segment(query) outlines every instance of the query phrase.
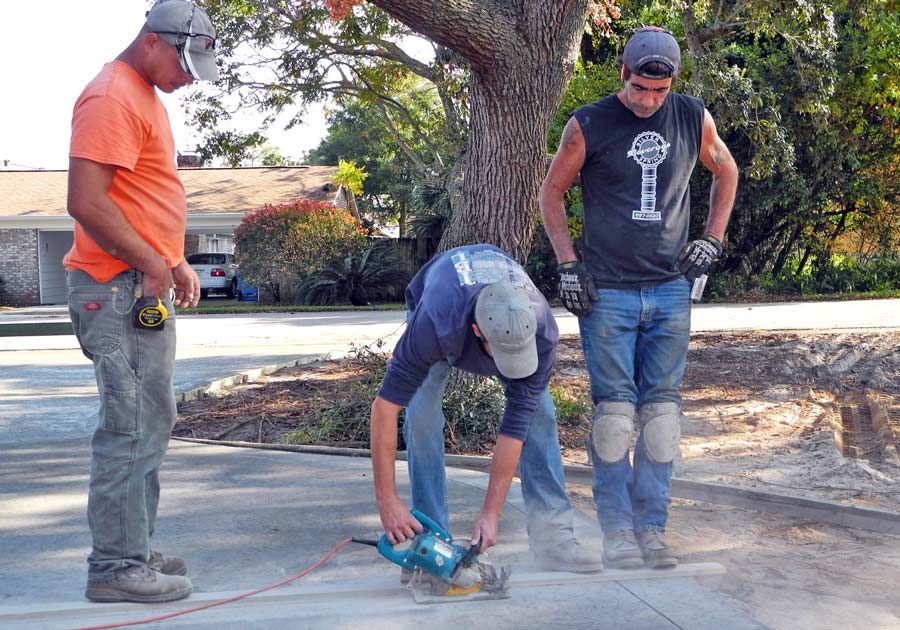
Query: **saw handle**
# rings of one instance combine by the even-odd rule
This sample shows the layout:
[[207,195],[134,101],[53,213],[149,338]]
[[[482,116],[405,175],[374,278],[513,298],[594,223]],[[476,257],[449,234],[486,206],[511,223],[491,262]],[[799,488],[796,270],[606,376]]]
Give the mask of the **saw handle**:
[[[412,565],[406,560],[407,556],[406,549],[399,551],[395,550],[394,546],[390,544],[386,534],[383,534],[378,542],[377,547],[380,554],[392,562],[406,568],[412,568]],[[423,527],[423,534],[431,533],[437,538],[445,542],[451,543],[451,536],[436,523],[423,513],[414,508],[410,511],[413,516]]]
[[463,557],[460,563],[463,566],[467,567],[471,565],[475,560],[480,553],[483,541],[481,536],[478,541],[470,547]]

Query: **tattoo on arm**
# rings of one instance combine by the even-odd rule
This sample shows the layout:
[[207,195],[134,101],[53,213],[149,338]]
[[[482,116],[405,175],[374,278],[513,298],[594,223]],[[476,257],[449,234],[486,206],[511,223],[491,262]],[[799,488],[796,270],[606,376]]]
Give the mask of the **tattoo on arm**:
[[720,165],[727,161],[729,154],[728,150],[721,138],[717,138],[710,152],[713,163],[717,165]]
[[564,128],[560,144],[560,148],[572,146],[581,134],[580,128],[579,128],[572,122],[576,119],[573,116],[569,121]]

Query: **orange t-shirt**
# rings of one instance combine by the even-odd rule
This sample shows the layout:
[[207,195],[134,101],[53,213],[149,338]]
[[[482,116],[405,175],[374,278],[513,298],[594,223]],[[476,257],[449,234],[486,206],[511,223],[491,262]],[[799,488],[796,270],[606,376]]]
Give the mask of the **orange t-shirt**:
[[[186,217],[186,196],[176,168],[174,141],[166,111],[154,88],[140,77],[134,69],[119,60],[105,65],[99,75],[88,84],[76,102],[73,114],[69,157],[82,158],[118,167],[107,193],[140,237],[164,257],[170,268],[178,265],[183,258]],[[104,251],[76,221],[73,247],[63,260],[65,268],[83,270],[99,282],[105,282],[129,268],[128,264]]]

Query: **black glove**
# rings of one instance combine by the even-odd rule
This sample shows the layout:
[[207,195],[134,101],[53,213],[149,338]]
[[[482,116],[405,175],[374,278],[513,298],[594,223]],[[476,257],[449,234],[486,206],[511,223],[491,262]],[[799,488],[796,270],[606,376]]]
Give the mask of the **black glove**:
[[567,310],[579,317],[584,317],[591,313],[593,303],[597,298],[597,294],[593,279],[584,266],[579,261],[572,261],[558,265],[557,270],[560,276],[559,296]]
[[702,238],[688,243],[683,247],[676,260],[673,270],[679,270],[690,283],[697,278],[708,273],[710,266],[722,254],[723,248],[722,243],[712,235],[706,234]]

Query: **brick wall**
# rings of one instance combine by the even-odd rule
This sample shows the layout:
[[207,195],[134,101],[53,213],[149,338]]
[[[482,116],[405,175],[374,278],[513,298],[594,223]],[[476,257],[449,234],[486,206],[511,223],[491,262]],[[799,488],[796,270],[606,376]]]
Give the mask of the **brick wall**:
[[200,251],[200,234],[186,234],[184,244],[184,253],[185,257]]
[[0,298],[0,304],[12,306],[21,306],[36,305],[40,303],[38,256],[38,231],[34,229],[0,229],[0,277],[3,281],[2,294]]

